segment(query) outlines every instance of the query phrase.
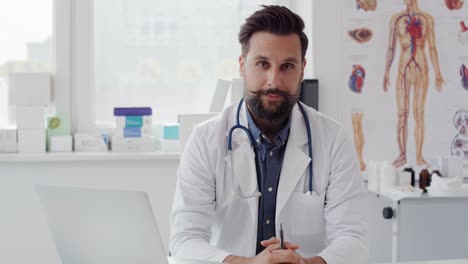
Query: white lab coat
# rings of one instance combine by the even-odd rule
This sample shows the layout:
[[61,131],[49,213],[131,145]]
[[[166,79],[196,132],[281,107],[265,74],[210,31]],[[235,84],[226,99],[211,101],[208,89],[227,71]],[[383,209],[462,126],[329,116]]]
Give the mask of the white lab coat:
[[[285,240],[300,245],[299,254],[304,257],[319,255],[325,259],[328,264],[360,264],[368,262],[367,228],[365,194],[354,147],[345,135],[341,125],[311,108],[305,107],[311,126],[313,145],[313,168],[314,172],[313,185],[314,195],[308,195],[308,167],[309,162],[306,127],[303,117],[297,104],[292,110],[291,124],[277,192],[276,229],[278,238],[279,223],[283,224]],[[227,152],[227,136],[230,128],[235,125],[236,112],[238,104],[233,104],[219,115],[197,126],[188,141],[181,158],[171,218],[171,233],[170,250],[172,255],[180,258],[199,259],[220,262],[229,255],[254,256],[256,251],[258,205],[259,198],[253,194],[258,190],[254,154],[246,133],[237,128],[232,136],[233,152]],[[240,123],[248,128],[244,102],[240,117]]]

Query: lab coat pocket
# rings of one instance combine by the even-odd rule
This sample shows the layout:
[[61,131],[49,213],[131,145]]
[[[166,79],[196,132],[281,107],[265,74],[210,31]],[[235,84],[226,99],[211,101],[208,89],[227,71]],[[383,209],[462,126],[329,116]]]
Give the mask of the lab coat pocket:
[[325,247],[325,231],[324,208],[324,194],[319,194],[313,193],[312,195],[300,192],[293,192],[285,206],[282,213],[282,219],[285,219],[284,224],[285,239],[300,246],[298,253],[304,256],[313,256],[321,252]]
[[310,194],[299,192],[293,192],[290,197],[283,210],[282,215],[284,219],[288,219],[290,223],[288,225],[292,229],[289,231],[293,235],[310,235],[322,233],[324,232],[324,194],[315,194],[317,193]]

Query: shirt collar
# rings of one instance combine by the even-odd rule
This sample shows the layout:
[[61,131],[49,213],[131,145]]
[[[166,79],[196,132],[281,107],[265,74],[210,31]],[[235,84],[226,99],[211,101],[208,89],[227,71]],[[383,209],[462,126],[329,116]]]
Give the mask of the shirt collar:
[[[264,137],[262,131],[258,128],[253,119],[247,107],[246,108],[246,113],[250,132],[255,142],[258,144],[265,140],[270,143],[271,143],[269,139],[266,137]],[[275,140],[275,144],[279,146],[285,144],[288,138],[289,134],[290,127],[291,121],[291,113],[288,118],[288,120],[284,127],[282,128],[276,136]]]

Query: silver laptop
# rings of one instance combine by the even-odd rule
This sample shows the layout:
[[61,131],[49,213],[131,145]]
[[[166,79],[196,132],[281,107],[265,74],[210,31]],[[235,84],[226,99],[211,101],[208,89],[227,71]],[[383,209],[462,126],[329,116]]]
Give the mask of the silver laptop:
[[[132,263],[145,264],[165,264],[169,263],[158,229],[147,194],[145,192],[135,191],[108,190],[42,185],[37,185],[36,189],[42,205],[59,254],[63,264],[128,264]],[[176,261],[171,259],[170,263],[190,263],[186,261]]]

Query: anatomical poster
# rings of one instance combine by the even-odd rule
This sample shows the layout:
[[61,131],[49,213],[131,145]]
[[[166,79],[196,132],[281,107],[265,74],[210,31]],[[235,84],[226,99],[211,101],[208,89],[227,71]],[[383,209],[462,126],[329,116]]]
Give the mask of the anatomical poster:
[[434,158],[456,156],[463,157],[465,165],[465,176],[468,171],[468,4],[463,0],[342,0],[342,6],[341,72],[342,80],[342,119],[355,145],[362,171],[366,169],[369,160],[390,160],[396,167],[401,168],[408,165],[418,168],[429,165]]

